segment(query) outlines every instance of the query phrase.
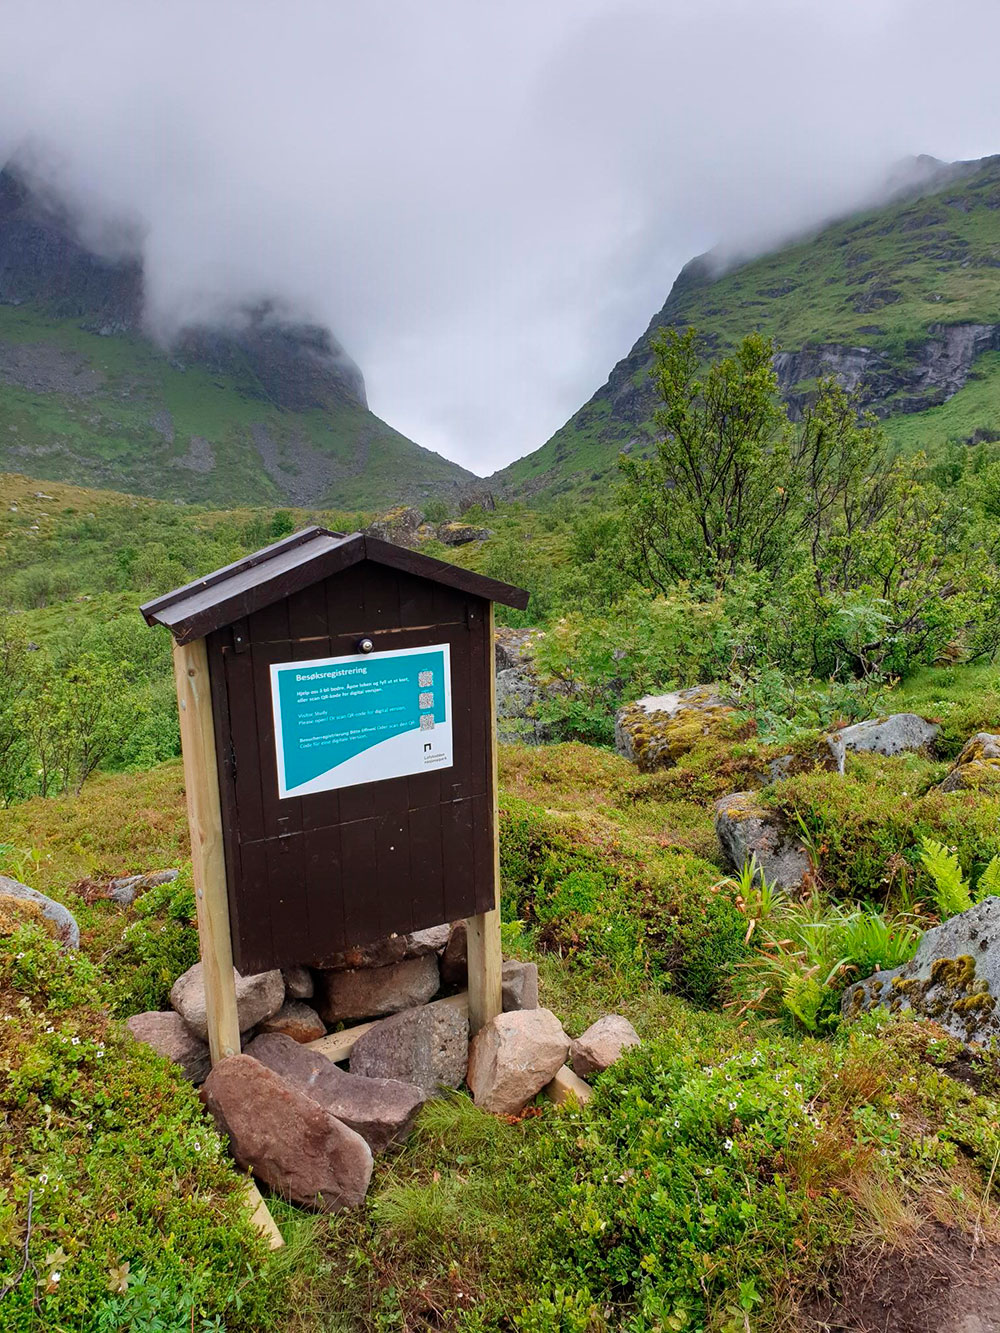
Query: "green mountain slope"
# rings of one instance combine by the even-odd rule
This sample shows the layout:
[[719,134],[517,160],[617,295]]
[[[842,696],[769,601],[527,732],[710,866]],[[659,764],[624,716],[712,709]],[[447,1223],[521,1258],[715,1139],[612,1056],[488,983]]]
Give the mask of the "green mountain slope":
[[136,334],[101,335],[82,329],[74,320],[50,316],[28,307],[0,306],[0,469],[84,485],[221,505],[268,504],[374,508],[441,495],[450,496],[476,482],[471,473],[402,436],[355,400],[292,410],[256,392],[244,377],[172,359]]
[[101,257],[77,239],[71,222],[9,170],[0,172],[0,469],[45,479],[218,505],[259,504],[377,508],[441,496],[452,500],[476,482],[473,474],[402,436],[368,410],[363,375],[327,330],[295,322],[268,304],[236,312],[231,326],[186,328],[168,352],[143,335],[143,272],[137,259]]
[[522,497],[597,493],[614,471],[619,450],[642,448],[649,442],[654,403],[648,377],[651,341],[661,328],[695,325],[715,354],[731,349],[747,332],[757,329],[775,338],[779,351],[775,363],[783,393],[796,406],[805,400],[818,375],[833,373],[886,420],[890,434],[906,447],[933,450],[946,442],[1000,437],[1000,156],[941,168],[927,190],[834,223],[779,250],[721,271],[710,255],[691,261],[679,275],[664,306],[606,383],[544,446],[495,476],[492,483]]

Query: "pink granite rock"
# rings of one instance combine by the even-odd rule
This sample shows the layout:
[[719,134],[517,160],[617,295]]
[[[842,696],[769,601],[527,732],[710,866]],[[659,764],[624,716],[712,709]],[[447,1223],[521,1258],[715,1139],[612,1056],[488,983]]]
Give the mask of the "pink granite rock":
[[[279,1010],[284,1000],[285,990],[280,971],[275,970],[243,977],[234,967],[239,1030],[244,1033]],[[170,992],[170,1004],[178,1012],[193,1034],[207,1040],[207,1016],[202,962],[198,962],[176,980]]]
[[210,1054],[208,1044],[191,1033],[178,1013],[171,1011],[149,1011],[134,1015],[127,1020],[126,1027],[134,1038],[149,1046],[159,1054],[177,1063],[191,1082],[198,1084],[205,1079],[211,1066]]
[[476,1104],[489,1111],[506,1114],[516,1114],[549,1082],[566,1060],[571,1042],[556,1017],[550,1010],[538,1008],[501,1014],[485,1025],[473,1039],[470,1049],[467,1082]]
[[617,1060],[625,1049],[640,1044],[640,1038],[629,1021],[620,1015],[607,1015],[596,1022],[571,1044],[570,1062],[575,1073],[581,1077],[604,1070]]
[[416,1086],[393,1079],[369,1078],[346,1072],[318,1051],[308,1049],[279,1034],[267,1034],[256,1037],[246,1052],[317,1102],[338,1119],[361,1135],[376,1153],[407,1138],[417,1114],[428,1095]]
[[358,1206],[365,1198],[373,1167],[372,1152],[365,1140],[307,1095],[247,1054],[222,1059],[212,1070],[202,1087],[202,1098],[221,1131],[227,1135],[233,1156],[241,1169],[250,1169],[256,1178],[293,1203],[327,1212]]
[[301,1001],[287,1000],[278,1012],[259,1024],[257,1032],[283,1034],[298,1043],[306,1043],[320,1038],[326,1035],[326,1028],[315,1009]]

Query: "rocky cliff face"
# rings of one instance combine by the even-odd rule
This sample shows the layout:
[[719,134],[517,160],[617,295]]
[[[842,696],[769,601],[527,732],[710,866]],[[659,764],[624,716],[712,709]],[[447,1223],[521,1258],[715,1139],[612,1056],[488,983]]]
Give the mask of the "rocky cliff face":
[[[811,382],[821,376],[834,376],[848,392],[857,393],[860,403],[884,417],[897,412],[914,413],[945,402],[965,386],[976,358],[985,352],[1000,350],[1000,323],[961,323],[948,325],[940,322],[927,326],[927,340],[908,350],[905,360],[893,359],[873,347],[826,342],[808,344],[796,350],[778,350],[774,360],[780,391],[793,408],[800,411],[811,397]],[[690,263],[679,277],[663,309],[624,359],[615,366],[608,380],[591,401],[609,400],[613,421],[639,428],[650,421],[657,403],[648,377],[653,361],[650,343],[664,328],[685,328],[685,320],[673,317],[678,297],[691,287],[685,277],[689,269],[701,274],[709,272],[703,258]],[[705,340],[710,349],[719,342],[710,335]]]
[[24,180],[8,167],[0,171],[0,303],[18,305],[25,303],[40,306],[55,315],[76,318],[98,332],[125,332],[141,328],[143,301],[142,267],[139,259],[106,259],[88,249],[77,239],[69,216],[56,205],[34,195]]
[[[880,417],[893,420],[942,406],[966,387],[983,355],[1000,351],[1000,157],[947,165],[927,159],[908,164],[880,207],[843,219],[768,254],[724,267],[713,255],[702,255],[684,266],[661,309],[604,384],[549,442],[492,479],[496,486],[516,494],[595,493],[615,469],[618,451],[647,448],[655,435],[655,394],[649,378],[654,338],[665,329],[695,326],[713,356],[732,351],[745,334],[755,329],[773,337],[779,350],[774,362],[781,392],[797,415],[806,407],[819,376],[833,375]],[[1000,433],[1000,370],[993,369],[997,382],[994,411],[991,394],[978,389],[973,432],[956,414],[956,427],[936,426],[946,439],[966,429],[958,438],[997,438]]]
[[[139,257],[103,257],[80,241],[71,218],[58,204],[36,195],[14,169],[0,170],[0,304],[31,305],[56,316],[73,318],[88,330],[104,334],[144,334],[143,272]],[[345,403],[368,407],[362,372],[327,329],[284,319],[272,304],[235,311],[231,325],[182,328],[170,352],[181,363],[199,364],[237,379],[246,393],[293,411],[328,408]]]
[[782,394],[799,412],[809,400],[809,393],[798,390],[800,385],[821,376],[833,376],[850,392],[856,392],[861,402],[883,417],[895,412],[914,413],[945,402],[965,386],[976,358],[985,352],[1000,350],[1000,324],[930,325],[928,341],[914,349],[906,365],[893,364],[887,357],[872,348],[825,344],[792,352],[777,352],[774,365]]
[[362,373],[328,330],[297,321],[269,302],[235,312],[221,324],[183,328],[167,349],[146,335],[141,236],[124,224],[94,237],[82,234],[67,211],[9,169],[0,172],[0,472],[227,507],[246,504],[383,510],[397,503],[423,504],[431,498],[456,502],[476,481],[472,474],[401,435],[368,410]]

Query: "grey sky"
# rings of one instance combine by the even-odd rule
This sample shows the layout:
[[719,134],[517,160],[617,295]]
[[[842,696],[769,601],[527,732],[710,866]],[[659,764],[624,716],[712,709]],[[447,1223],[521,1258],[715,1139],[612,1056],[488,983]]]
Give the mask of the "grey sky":
[[143,220],[151,321],[164,333],[184,318],[248,297],[276,293],[330,326],[363,368],[373,409],[411,437],[484,474],[539,446],[595,389],[659,307],[680,264],[713,245],[756,247],[871,195],[894,160],[921,151],[952,160],[1000,151],[1000,99],[995,92],[1000,9],[994,0],[833,0],[503,0],[197,0],[7,1],[0,25],[0,158],[28,140],[46,146],[49,168],[89,221],[123,211]]

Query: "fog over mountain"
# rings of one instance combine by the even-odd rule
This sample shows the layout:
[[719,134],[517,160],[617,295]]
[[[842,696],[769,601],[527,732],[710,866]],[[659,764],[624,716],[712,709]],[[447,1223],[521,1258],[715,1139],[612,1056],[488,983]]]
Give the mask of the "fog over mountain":
[[303,317],[328,324],[364,371],[372,408],[407,435],[483,474],[538,446],[593,391],[658,308],[682,262],[712,246],[743,254],[876,196],[900,160],[920,152],[948,160],[1000,152],[1000,109],[993,67],[1000,34],[1000,8],[988,0],[957,0],[945,10],[924,0],[844,0],[827,7],[794,0],[634,0],[511,0],[502,6],[446,0],[421,4],[172,0],[170,5],[99,0],[77,5],[37,1],[6,8],[0,43],[0,163],[13,156],[70,206],[88,243],[113,254],[142,252],[149,327],[165,340],[181,324],[265,298],[278,298]]

